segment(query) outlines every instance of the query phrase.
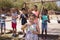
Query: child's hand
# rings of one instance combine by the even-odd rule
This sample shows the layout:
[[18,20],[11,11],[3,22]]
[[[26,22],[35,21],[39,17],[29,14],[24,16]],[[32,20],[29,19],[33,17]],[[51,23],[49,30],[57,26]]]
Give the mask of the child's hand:
[[50,23],[50,20],[48,20],[48,23]]
[[38,32],[34,31],[31,32],[34,34],[38,34]]
[[47,20],[43,21],[45,22],[49,21]]

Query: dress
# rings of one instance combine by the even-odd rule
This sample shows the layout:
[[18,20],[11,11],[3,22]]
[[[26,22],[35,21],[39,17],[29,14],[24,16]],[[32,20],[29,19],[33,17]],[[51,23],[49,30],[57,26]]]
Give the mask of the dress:
[[37,31],[36,28],[36,24],[31,24],[33,25],[28,26],[30,25],[27,25],[27,32],[25,38],[25,40],[38,40],[38,35],[37,34],[33,34],[32,31]]

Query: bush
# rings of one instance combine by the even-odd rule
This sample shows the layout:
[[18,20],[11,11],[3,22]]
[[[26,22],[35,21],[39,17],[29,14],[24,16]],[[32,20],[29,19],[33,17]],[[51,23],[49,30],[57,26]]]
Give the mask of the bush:
[[10,8],[14,7],[13,3],[9,0],[0,0],[0,8],[4,8],[7,7],[5,8]]
[[15,0],[17,1],[11,0],[0,0],[0,8],[13,8],[14,7],[21,8],[23,4],[23,0]]

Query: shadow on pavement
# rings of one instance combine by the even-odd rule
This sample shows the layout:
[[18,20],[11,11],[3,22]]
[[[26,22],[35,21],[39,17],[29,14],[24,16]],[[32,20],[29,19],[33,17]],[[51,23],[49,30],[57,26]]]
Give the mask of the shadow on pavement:
[[39,34],[39,36],[38,34],[39,38],[43,38],[41,37],[45,38],[45,36],[47,40],[60,40],[60,36],[58,35],[45,35]]
[[[47,38],[47,40],[60,40],[60,36],[58,35],[52,35],[48,34],[50,35],[43,35],[43,37],[48,37]],[[12,40],[12,37],[5,37],[7,36],[3,37],[0,36],[0,40]],[[37,35],[39,36],[39,38],[42,38],[42,34]],[[19,32],[18,37],[20,33],[20,35],[24,35],[23,34],[22,32]],[[21,40],[20,38],[16,37],[15,36],[16,39]],[[43,38],[43,39],[44,40],[46,39]],[[42,40],[40,39],[38,39],[40,40]],[[23,40],[23,39],[22,38],[22,40]]]

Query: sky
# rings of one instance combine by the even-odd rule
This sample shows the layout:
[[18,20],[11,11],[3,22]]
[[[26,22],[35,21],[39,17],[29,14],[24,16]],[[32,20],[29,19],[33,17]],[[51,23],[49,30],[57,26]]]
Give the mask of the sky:
[[57,1],[57,6],[60,7],[60,1]]

